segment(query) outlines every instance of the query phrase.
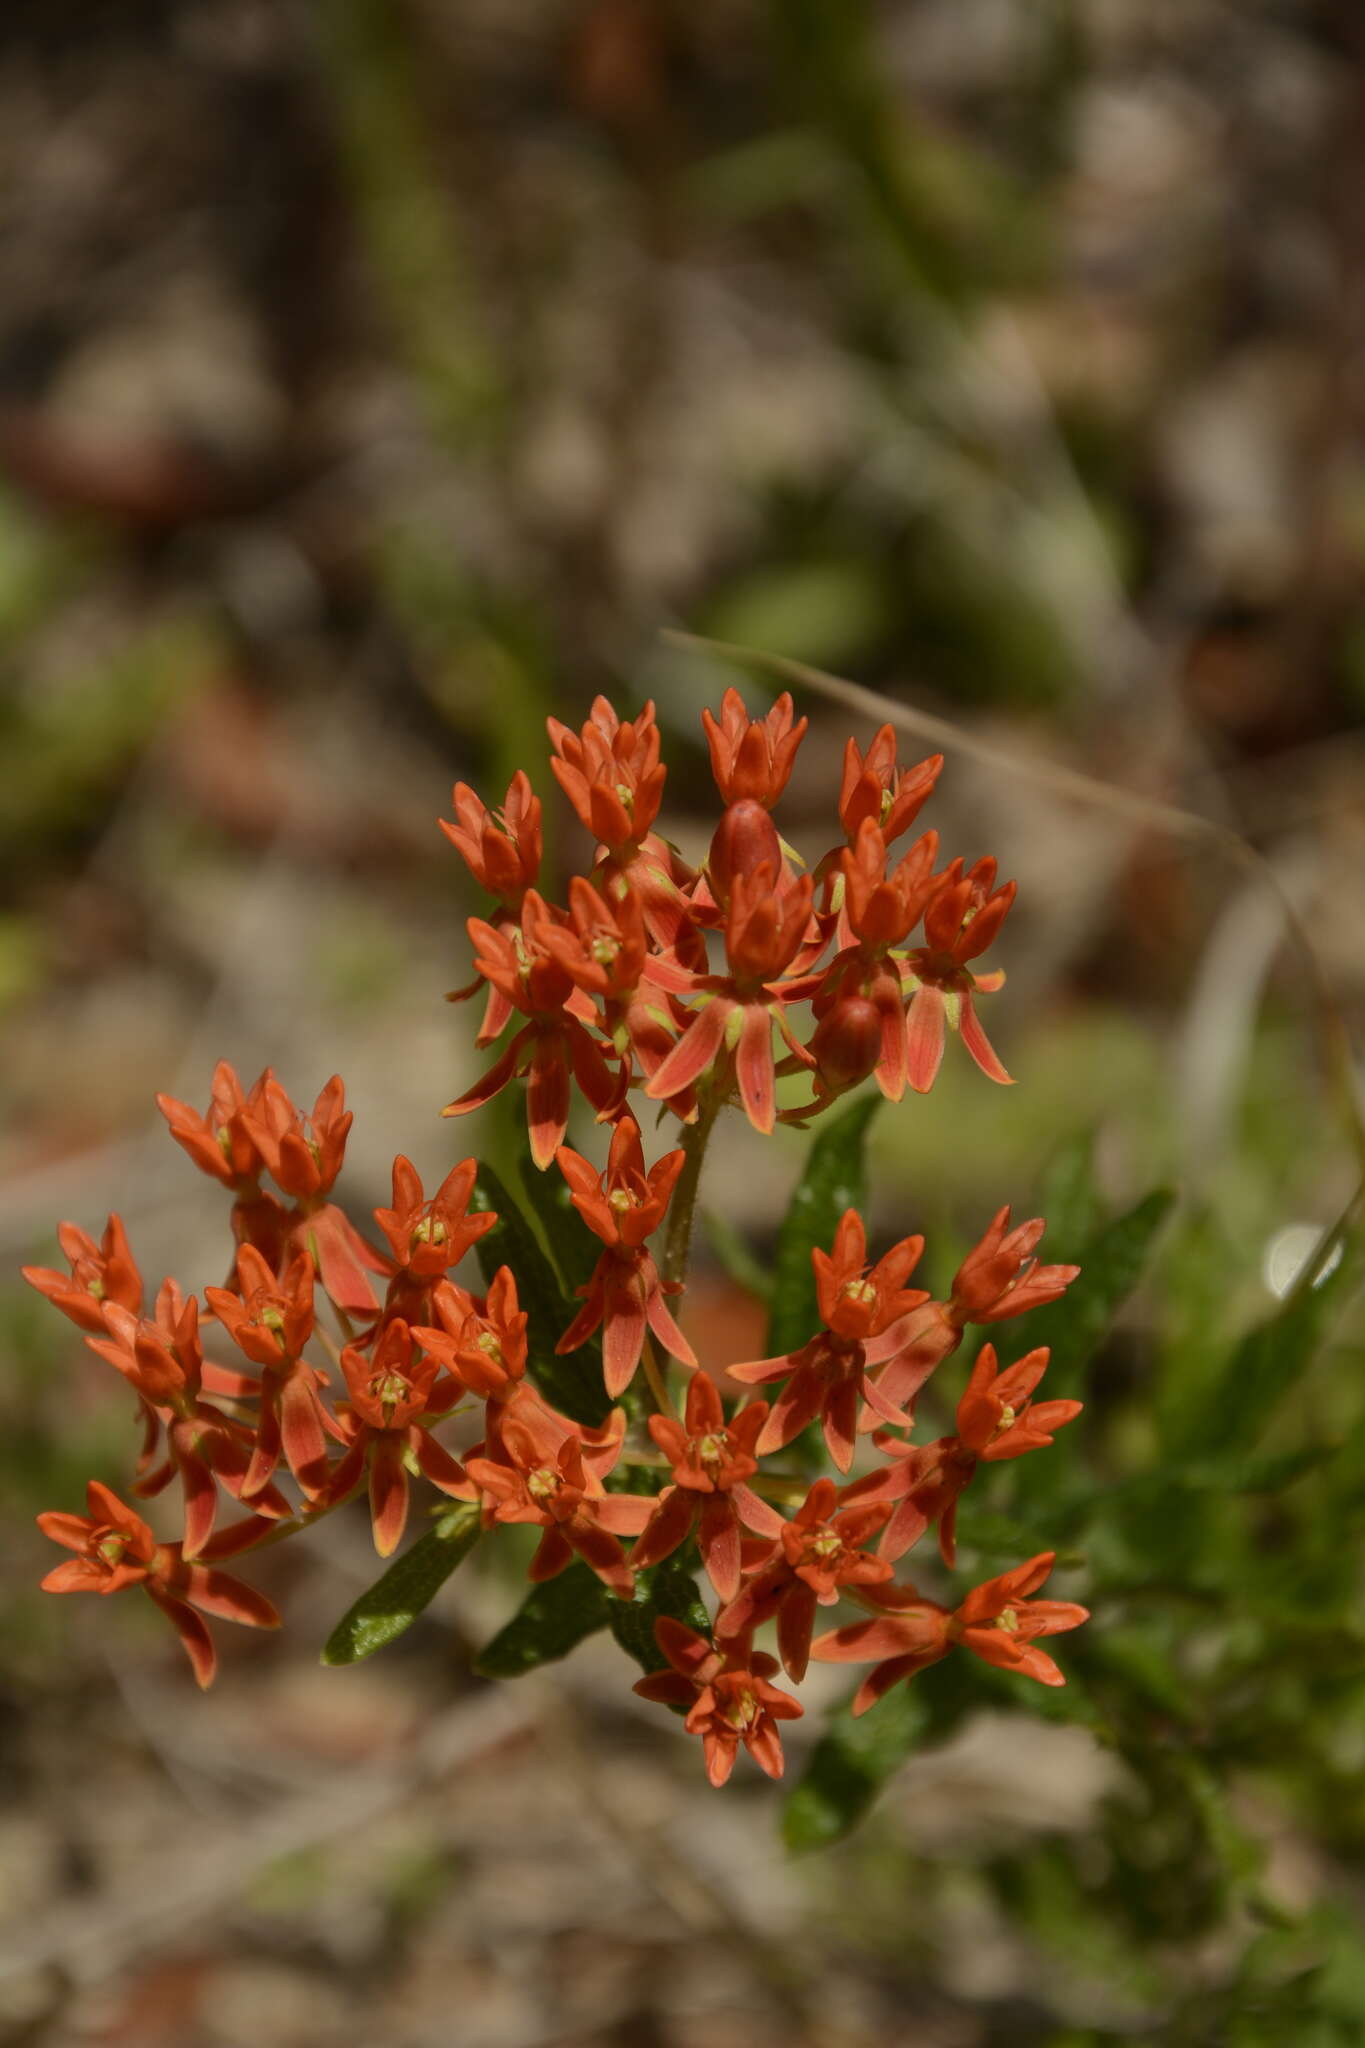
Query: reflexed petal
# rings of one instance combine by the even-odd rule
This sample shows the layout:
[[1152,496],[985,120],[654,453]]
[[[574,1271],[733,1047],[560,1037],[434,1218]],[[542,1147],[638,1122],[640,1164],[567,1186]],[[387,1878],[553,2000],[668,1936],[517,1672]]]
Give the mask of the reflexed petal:
[[920,1093],[929,1093],[937,1076],[943,1056],[945,1040],[945,1010],[943,994],[937,987],[925,984],[915,993],[905,1020],[907,1077],[911,1088]]
[[976,1014],[971,991],[962,994],[959,1029],[964,1045],[980,1070],[989,1078],[1002,1085],[1013,1085],[1013,1080],[989,1042]]

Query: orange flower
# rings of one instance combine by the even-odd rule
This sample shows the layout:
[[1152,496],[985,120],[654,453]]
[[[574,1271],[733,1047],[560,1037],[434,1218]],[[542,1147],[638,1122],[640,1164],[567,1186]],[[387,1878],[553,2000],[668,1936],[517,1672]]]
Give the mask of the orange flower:
[[745,1585],[716,1618],[717,1636],[750,1638],[757,1628],[776,1618],[779,1655],[788,1674],[798,1684],[805,1676],[817,1604],[835,1605],[841,1588],[875,1586],[893,1577],[890,1561],[874,1556],[863,1547],[893,1512],[888,1504],[856,1502],[834,1513],[838,1495],[832,1479],[817,1479],[793,1520],[779,1524],[778,1540],[746,1572]]
[[529,1019],[484,1077],[442,1111],[443,1116],[461,1115],[485,1105],[516,1077],[528,1076],[527,1121],[533,1159],[540,1169],[547,1169],[566,1133],[571,1095],[570,1074],[601,1117],[618,1109],[627,1084],[628,1068],[612,1075],[598,1041],[569,1009],[574,982],[548,941],[554,922],[544,901],[533,890],[526,893],[520,931],[509,935],[474,917],[467,922],[479,970]]
[[318,1389],[325,1377],[300,1357],[314,1327],[313,1276],[308,1258],[297,1255],[280,1282],[254,1248],[244,1245],[237,1258],[238,1291],[206,1287],[205,1302],[245,1355],[263,1369],[257,1388],[261,1405],[251,1460],[239,1492],[245,1503],[273,1477],[282,1456],[307,1495],[317,1494],[327,1479],[327,1437],[333,1426]]
[[720,1395],[713,1382],[699,1371],[689,1383],[684,1426],[668,1416],[652,1415],[647,1423],[651,1435],[670,1460],[674,1483],[663,1489],[631,1555],[635,1568],[657,1564],[678,1549],[696,1529],[703,1563],[721,1600],[733,1600],[740,1587],[741,1527],[775,1539],[783,1528],[782,1518],[746,1484],[758,1468],[754,1445],[768,1412],[766,1402],[751,1403],[726,1424]]
[[1081,1271],[1076,1265],[1040,1265],[1032,1255],[1046,1228],[1043,1218],[1033,1218],[1010,1229],[1010,1209],[1008,1205],[998,1211],[979,1242],[962,1262],[954,1279],[948,1313],[955,1324],[988,1323],[1013,1317],[1056,1300]]
[[58,1227],[58,1240],[72,1270],[68,1277],[52,1269],[28,1266],[21,1269],[23,1277],[81,1329],[94,1335],[105,1332],[104,1304],[111,1302],[136,1315],[142,1306],[143,1284],[129,1247],[121,1219],[115,1213],[109,1217],[99,1245],[76,1225],[65,1221]]
[[[529,1579],[535,1584],[557,1576],[579,1555],[618,1598],[630,1599],[633,1583],[632,1568],[617,1537],[639,1533],[655,1504],[649,1497],[606,1492],[600,1475],[601,1459],[590,1460],[582,1439],[567,1433],[553,1452],[548,1452],[542,1437],[517,1415],[508,1415],[501,1426],[501,1444],[507,1463],[476,1455],[466,1460],[467,1473],[485,1497],[487,1514],[492,1521],[540,1525],[545,1532],[529,1567]],[[621,1439],[619,1427],[614,1435],[617,1455]]]
[[741,1741],[766,1775],[779,1779],[785,1767],[777,1721],[801,1718],[804,1710],[796,1700],[770,1682],[778,1661],[765,1653],[754,1653],[746,1640],[714,1645],[681,1622],[665,1615],[655,1621],[655,1640],[670,1668],[637,1681],[633,1690],[644,1699],[688,1709],[684,1725],[688,1733],[701,1735],[709,1782],[719,1788],[729,1780]]
[[211,1683],[216,1671],[216,1652],[202,1612],[254,1626],[279,1627],[280,1617],[266,1597],[216,1568],[185,1563],[180,1545],[158,1545],[149,1526],[102,1484],[92,1480],[87,1486],[87,1517],[55,1511],[39,1514],[36,1522],[45,1535],[76,1555],[47,1574],[41,1582],[44,1590],[59,1593],[94,1592],[107,1595],[137,1583],[169,1618],[177,1631],[201,1688]]
[[342,1166],[347,1135],[354,1117],[344,1109],[344,1085],[339,1075],[334,1075],[320,1092],[309,1118],[302,1116],[274,1075],[267,1072],[242,1110],[240,1120],[270,1174],[283,1192],[308,1199],[329,1192]]
[[461,782],[454,785],[452,800],[457,822],[438,820],[441,831],[460,853],[475,880],[515,916],[519,911],[526,890],[535,885],[542,858],[542,808],[524,771],[518,770],[512,778],[501,811],[491,811],[470,786]]
[[907,829],[934,788],[943,766],[943,755],[934,755],[906,770],[896,769],[897,742],[893,728],[888,724],[880,728],[864,755],[851,737],[846,743],[838,811],[851,845],[856,842],[863,822],[871,820],[888,846]]
[[312,1503],[317,1510],[333,1506],[353,1490],[367,1467],[374,1547],[381,1556],[389,1556],[403,1536],[409,1509],[408,1463],[446,1494],[465,1499],[468,1491],[465,1469],[423,1426],[444,1417],[456,1405],[464,1389],[455,1381],[435,1385],[441,1367],[436,1359],[417,1355],[409,1326],[399,1317],[382,1324],[371,1357],[358,1346],[346,1346],[340,1360],[351,1400],[339,1405],[339,1419],[349,1447]]
[[707,708],[701,716],[709,747],[713,774],[719,792],[727,805],[749,799],[771,810],[788,782],[797,751],[809,723],[805,717],[793,723],[793,703],[789,692],[781,694],[763,720],[751,720],[737,690],[728,687],[723,697],[719,722]]
[[[130,1382],[164,1431],[169,1455],[163,1467],[140,1480],[137,1491],[145,1497],[157,1494],[178,1474],[185,1497],[184,1549],[191,1557],[200,1553],[213,1531],[217,1510],[217,1482],[240,1498],[249,1471],[251,1434],[201,1399],[205,1367],[198,1331],[198,1305],[194,1297],[185,1298],[173,1281],[167,1280],[159,1291],[153,1318],[139,1317],[114,1303],[107,1306],[105,1336],[85,1338],[88,1347],[113,1365]],[[268,1486],[250,1503],[259,1515],[287,1517],[288,1502]]]
[[426,1352],[437,1359],[472,1394],[490,1400],[502,1400],[522,1381],[527,1365],[527,1312],[519,1310],[515,1278],[505,1265],[497,1272],[482,1304],[449,1281],[441,1281],[433,1291],[432,1304],[440,1327],[413,1326],[412,1334]]
[[832,1631],[813,1642],[810,1655],[818,1662],[878,1662],[854,1697],[853,1715],[864,1713],[896,1683],[939,1661],[957,1641],[991,1664],[1055,1687],[1066,1682],[1055,1661],[1034,1645],[1037,1638],[1070,1630],[1089,1619],[1088,1609],[1073,1603],[1026,1598],[1048,1577],[1056,1555],[1048,1551],[975,1588],[953,1612],[920,1597],[911,1586],[864,1593],[864,1600],[898,1610]]
[[421,1177],[408,1159],[401,1154],[393,1162],[391,1208],[374,1210],[375,1219],[387,1240],[396,1265],[416,1282],[430,1282],[460,1261],[468,1250],[498,1223],[492,1212],[467,1215],[479,1164],[472,1156],[452,1168],[431,1200],[425,1198]]
[[907,1015],[907,1068],[911,1087],[922,1094],[931,1088],[942,1060],[946,1027],[958,1030],[971,1057],[987,1077],[1005,1085],[1012,1081],[986,1037],[975,1012],[974,995],[995,990],[1003,984],[1003,970],[984,975],[974,973],[965,963],[983,953],[998,933],[1017,892],[1013,881],[995,890],[996,861],[986,857],[964,875],[962,860],[955,860],[939,879],[939,887],[925,912],[925,946],[908,956],[907,975],[916,985]]
[[849,1209],[837,1227],[833,1257],[816,1248],[811,1253],[824,1329],[795,1353],[729,1367],[730,1376],[745,1384],[765,1384],[784,1378],[788,1382],[773,1407],[756,1445],[759,1457],[783,1447],[820,1414],[829,1453],[842,1472],[850,1468],[863,1405],[866,1401],[883,1421],[907,1427],[911,1419],[890,1402],[867,1370],[895,1353],[904,1317],[927,1299],[923,1291],[901,1286],[923,1251],[922,1237],[903,1239],[867,1271],[865,1227],[856,1211]]
[[598,696],[579,735],[552,717],[546,723],[556,753],[550,767],[584,825],[618,859],[636,848],[649,832],[658,810],[667,770],[660,763],[660,742],[653,703],[648,701],[636,721],[622,721],[605,698]]
[[605,1178],[579,1153],[562,1145],[556,1155],[576,1209],[606,1247],[589,1282],[578,1291],[585,1305],[555,1347],[560,1354],[575,1350],[603,1325],[604,1384],[613,1401],[631,1383],[642,1354],[648,1328],[673,1356],[692,1369],[698,1361],[667,1308],[665,1294],[676,1289],[663,1282],[644,1242],[659,1228],[686,1157],[680,1148],[664,1155],[646,1175],[638,1124],[627,1114],[614,1127]]
[[756,1129],[771,1133],[776,1119],[772,1024],[776,1021],[793,1056],[804,1065],[813,1065],[812,1058],[792,1036],[784,1008],[795,992],[780,980],[804,942],[812,911],[812,881],[764,863],[751,874],[735,874],[727,908],[724,929],[729,975],[692,975],[691,986],[708,997],[677,1044],[654,1073],[643,1092],[653,1100],[666,1100],[691,1087],[711,1066],[733,1071],[745,1112]]
[[170,1095],[158,1094],[155,1100],[175,1139],[202,1170],[240,1193],[253,1192],[265,1161],[247,1128],[243,1113],[257,1102],[262,1090],[272,1077],[268,1068],[246,1094],[234,1069],[224,1060],[214,1068],[209,1109],[205,1117]]

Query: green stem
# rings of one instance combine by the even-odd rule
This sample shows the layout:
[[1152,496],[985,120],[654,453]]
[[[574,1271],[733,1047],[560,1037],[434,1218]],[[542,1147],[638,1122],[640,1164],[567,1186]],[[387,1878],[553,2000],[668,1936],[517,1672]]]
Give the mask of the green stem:
[[686,1158],[671,1201],[662,1264],[662,1277],[666,1283],[681,1283],[686,1277],[700,1175],[711,1130],[724,1100],[724,1091],[713,1087],[701,1090],[697,1121],[684,1129],[682,1145]]

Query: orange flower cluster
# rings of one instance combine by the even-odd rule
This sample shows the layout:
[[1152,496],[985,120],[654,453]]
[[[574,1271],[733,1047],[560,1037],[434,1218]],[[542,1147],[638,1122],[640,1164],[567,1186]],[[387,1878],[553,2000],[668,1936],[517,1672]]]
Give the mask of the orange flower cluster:
[[[351,1120],[335,1077],[305,1116],[269,1070],[247,1088],[220,1063],[205,1113],[160,1097],[172,1136],[232,1197],[233,1266],[200,1303],[167,1279],[151,1304],[117,1216],[97,1242],[71,1223],[58,1233],[70,1270],[25,1273],[135,1392],[144,1437],[132,1491],[142,1501],[179,1486],[184,1525],[172,1544],[96,1481],[84,1515],[44,1514],[41,1528],[73,1554],[43,1581],[53,1591],[143,1589],[176,1626],[201,1685],[215,1672],[206,1614],[273,1627],[274,1608],[220,1566],[368,1492],[375,1548],[387,1557],[405,1534],[414,1481],[476,1509],[484,1530],[525,1522],[541,1531],[528,1576],[538,1585],[579,1559],[616,1598],[636,1597],[640,1575],[695,1547],[716,1608],[708,1635],[661,1613],[656,1668],[635,1690],[685,1710],[714,1785],[728,1778],[741,1743],[772,1777],[783,1769],[778,1723],[802,1711],[773,1675],[800,1683],[810,1659],[873,1661],[854,1712],[960,1643],[993,1663],[1053,1685],[1062,1675],[1034,1641],[1085,1619],[1081,1607],[1030,1598],[1052,1565],[1047,1552],[976,1589],[952,1611],[894,1579],[897,1561],[932,1528],[951,1566],[958,1501],[980,1465],[1044,1447],[1080,1404],[1035,1398],[1047,1352],[1003,1366],[985,1344],[958,1399],[954,1434],[923,1446],[910,1442],[919,1393],[973,1324],[995,1324],[1060,1296],[1076,1269],[1037,1262],[1042,1223],[995,1218],[940,1302],[911,1284],[923,1240],[907,1235],[871,1263],[864,1220],[850,1208],[811,1256],[820,1325],[793,1353],[731,1365],[725,1388],[703,1374],[675,1314],[704,1144],[717,1112],[734,1100],[759,1132],[809,1120],[870,1076],[890,1099],[933,1085],[951,1028],[991,1080],[1009,1079],[982,1031],[974,1000],[1004,977],[975,970],[1014,900],[989,859],[939,867],[935,832],[892,854],[935,786],[941,757],[900,769],[889,726],[863,751],[848,741],[837,805],[844,840],[805,871],[772,823],[806,728],[787,697],[753,720],[733,690],[703,723],[723,812],[698,872],[656,830],[665,777],[653,707],[623,723],[601,698],[579,733],[551,720],[552,771],[597,848],[559,906],[540,893],[542,806],[521,772],[496,813],[461,783],[444,831],[494,905],[468,926],[485,1011],[478,1044],[512,1033],[486,1074],[444,1113],[465,1114],[524,1077],[531,1157],[557,1181],[599,1250],[577,1313],[532,1332],[514,1267],[499,1265],[478,1292],[453,1272],[497,1223],[467,1158],[429,1195],[406,1157],[394,1160],[391,1200],[367,1235],[333,1198]],[[605,1420],[574,1421],[547,1399],[545,1363],[600,1341]],[[807,1482],[771,1463],[817,1422],[836,1473]],[[575,1093],[612,1131],[604,1170],[565,1143]],[[648,1165],[631,1090],[676,1119],[683,1142]],[[873,1616],[813,1639],[817,1609],[844,1597]],[[778,1109],[778,1080],[798,1077],[797,1099]],[[679,1418],[668,1374],[689,1374]],[[754,1645],[771,1623],[778,1657]]]

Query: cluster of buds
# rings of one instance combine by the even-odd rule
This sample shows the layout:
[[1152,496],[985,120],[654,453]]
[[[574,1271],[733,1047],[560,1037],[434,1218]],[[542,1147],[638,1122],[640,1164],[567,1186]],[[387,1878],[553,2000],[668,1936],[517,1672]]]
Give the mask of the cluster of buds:
[[[376,1550],[389,1556],[408,1527],[414,1483],[467,1505],[486,1531],[525,1522],[541,1531],[528,1576],[538,1585],[579,1559],[617,1599],[632,1599],[640,1574],[694,1549],[715,1613],[706,1635],[665,1614],[656,1623],[657,1667],[635,1690],[684,1709],[714,1785],[729,1777],[741,1743],[770,1776],[783,1769],[778,1723],[802,1712],[774,1676],[799,1684],[811,1659],[873,1663],[854,1712],[958,1645],[1048,1685],[1063,1679],[1034,1641],[1085,1619],[1079,1606],[1030,1598],[1053,1563],[1044,1552],[946,1608],[896,1577],[901,1558],[932,1529],[951,1567],[958,1503],[979,1466],[1044,1447],[1080,1404],[1035,1398],[1048,1358],[1038,1349],[1005,1366],[986,1343],[960,1391],[952,1436],[914,1444],[916,1402],[972,1324],[995,1325],[1060,1296],[1076,1269],[1038,1263],[1042,1223],[996,1216],[940,1301],[911,1284],[923,1240],[907,1235],[871,1262],[864,1219],[850,1208],[811,1258],[820,1326],[792,1353],[703,1372],[677,1317],[702,1151],[715,1116],[732,1100],[758,1131],[809,1120],[870,1076],[889,1099],[933,1085],[950,1027],[991,1080],[1008,1080],[978,1021],[974,998],[1003,979],[975,969],[1014,899],[990,860],[939,867],[935,832],[891,855],[936,784],[940,757],[901,770],[889,726],[863,752],[849,740],[837,808],[845,839],[805,871],[772,823],[805,729],[786,697],[754,720],[732,690],[704,725],[723,813],[699,872],[655,831],[665,777],[653,707],[625,723],[600,699],[579,734],[551,720],[552,771],[596,846],[561,906],[541,895],[542,806],[520,773],[496,813],[461,783],[443,830],[495,903],[469,922],[476,978],[460,995],[488,992],[479,1045],[511,1033],[489,1071],[444,1113],[459,1116],[524,1077],[530,1147],[600,1247],[595,1268],[554,1328],[530,1330],[515,1270],[483,1256],[482,1290],[455,1274],[495,1224],[473,1158],[457,1163],[430,1197],[408,1159],[394,1160],[391,1203],[363,1230],[333,1198],[351,1120],[335,1077],[305,1117],[269,1070],[247,1088],[221,1063],[206,1113],[160,1097],[173,1137],[231,1196],[232,1268],[199,1302],[165,1280],[150,1306],[120,1219],[97,1242],[71,1223],[58,1234],[70,1273],[31,1267],[25,1274],[134,1390],[144,1437],[131,1492],[144,1501],[178,1486],[184,1510],[177,1540],[161,1544],[135,1509],[91,1481],[87,1513],[40,1516],[43,1531],[74,1554],[43,1581],[53,1591],[143,1589],[175,1624],[201,1684],[215,1672],[206,1614],[273,1627],[275,1609],[221,1566],[306,1527],[367,1491]],[[534,1363],[560,1354],[601,1375],[600,1421],[577,1421],[556,1408]],[[565,1143],[576,1094],[611,1133],[604,1169]],[[682,1142],[648,1165],[631,1091],[676,1120]],[[801,1480],[780,1459],[816,1423],[836,1474]],[[815,1636],[816,1610],[843,1599],[870,1617]],[[755,1645],[770,1625],[777,1655]]]

